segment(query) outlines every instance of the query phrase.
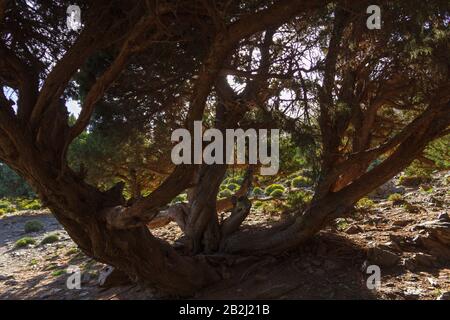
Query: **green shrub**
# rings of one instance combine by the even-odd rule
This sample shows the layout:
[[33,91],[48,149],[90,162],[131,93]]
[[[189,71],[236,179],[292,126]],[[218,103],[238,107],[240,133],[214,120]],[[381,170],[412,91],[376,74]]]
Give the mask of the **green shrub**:
[[5,213],[7,213],[16,211],[14,205],[7,199],[3,199],[1,200],[0,201],[0,210],[1,210]]
[[258,208],[262,206],[263,204],[263,202],[261,201],[256,201],[253,203],[253,207],[256,208]]
[[264,195],[264,191],[259,187],[254,187],[252,191],[253,195],[258,196]]
[[311,179],[308,178],[303,176],[296,176],[291,182],[291,187],[295,188],[299,188],[304,187],[311,185]]
[[0,209],[6,209],[10,207],[11,206],[13,205],[6,199],[2,199],[1,201],[0,199]]
[[274,198],[278,198],[282,197],[284,193],[283,190],[280,189],[277,189],[273,190],[270,194],[270,196]]
[[228,178],[228,182],[226,183],[230,184],[231,183],[240,185],[241,183],[242,185],[243,179],[242,177],[231,177],[233,178]]
[[35,199],[19,199],[17,203],[17,206],[18,210],[38,210],[42,208],[42,206],[39,200]]
[[232,196],[233,195],[232,191],[228,190],[230,189],[225,189],[221,191],[220,191],[218,195],[220,199],[221,198],[227,198]]
[[272,192],[277,189],[282,191],[283,192],[285,191],[285,187],[280,184],[274,184],[267,186],[265,189],[265,194],[267,195],[271,195]]
[[372,208],[374,206],[374,202],[366,197],[362,198],[356,203],[356,208],[359,209],[366,210]]
[[26,233],[37,232],[43,230],[44,228],[43,224],[39,221],[35,220],[29,220],[31,221],[27,221],[24,226],[24,230]]
[[401,204],[404,202],[404,199],[402,195],[398,193],[396,193],[389,195],[388,200],[388,201],[392,201],[394,205]]
[[260,207],[260,210],[265,213],[271,214],[279,212],[280,210],[275,204],[273,201],[264,201]]
[[56,234],[51,234],[47,236],[41,241],[40,245],[41,243],[41,245],[46,244],[53,243],[58,241],[59,239],[58,235]]
[[60,269],[61,270],[56,270],[52,272],[52,276],[57,277],[62,275],[66,272],[65,271]]
[[240,187],[241,186],[235,183],[230,183],[227,185],[227,189],[232,190],[230,191],[235,191],[239,189]]
[[288,207],[295,208],[301,207],[311,202],[312,198],[312,194],[301,190],[302,191],[291,192],[288,194],[287,199],[287,203]]
[[27,246],[31,244],[35,244],[36,241],[33,238],[29,237],[23,237],[15,242],[15,247],[18,248],[22,248]]
[[177,196],[172,200],[173,203],[186,202],[187,200],[187,194],[181,194]]
[[0,209],[0,216],[4,215],[6,212],[4,209]]
[[340,231],[344,231],[349,225],[347,221],[343,218],[338,218],[338,220],[337,218],[335,222],[336,224],[336,228]]

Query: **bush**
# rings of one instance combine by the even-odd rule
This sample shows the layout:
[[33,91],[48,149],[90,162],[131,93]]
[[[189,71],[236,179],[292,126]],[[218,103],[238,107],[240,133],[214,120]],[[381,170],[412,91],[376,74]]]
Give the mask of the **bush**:
[[270,194],[270,196],[274,198],[278,198],[282,197],[284,193],[283,190],[280,189],[277,189],[273,190]]
[[366,197],[362,198],[356,203],[356,208],[358,209],[367,210],[373,207],[374,206],[374,202]]
[[62,275],[66,273],[65,272],[64,270],[56,270],[52,272],[52,276],[57,277]]
[[230,189],[225,189],[221,191],[220,191],[218,195],[220,199],[221,198],[227,198],[232,196],[233,195],[232,191],[228,190]]
[[15,247],[18,248],[22,248],[27,246],[31,244],[35,244],[35,240],[33,238],[27,237],[23,237],[15,242]]
[[398,193],[396,193],[389,195],[388,200],[388,201],[392,201],[394,205],[401,204],[404,202],[404,199],[402,195]]
[[60,239],[59,238],[57,234],[52,234],[47,236],[41,241],[40,245],[41,244],[42,245],[56,242]]
[[241,177],[231,177],[233,178],[228,178],[228,182],[226,183],[230,184],[230,183],[239,185],[242,184],[243,180],[243,178]]
[[177,196],[171,201],[174,203],[186,202],[187,200],[187,194],[181,194]]
[[266,187],[265,192],[266,195],[271,195],[271,194],[274,190],[278,190],[277,189],[282,191],[283,192],[285,191],[285,187],[279,184],[273,184]]
[[264,195],[264,191],[260,188],[258,187],[254,187],[252,191],[253,195],[258,196],[260,196]]
[[295,188],[299,188],[304,187],[311,185],[311,181],[309,178],[302,176],[296,176],[291,182],[291,187]]
[[37,199],[21,199],[17,202],[17,206],[18,210],[38,210],[42,208],[42,206],[39,200]]
[[232,190],[230,191],[235,191],[239,189],[240,187],[241,186],[235,183],[230,183],[227,185],[227,189]]
[[256,201],[253,203],[253,207],[256,208],[258,208],[262,206],[263,204],[263,202],[261,201]]
[[12,203],[7,199],[4,199],[0,200],[0,210],[1,210],[5,213],[17,211],[16,210],[14,206],[13,203]]
[[400,184],[407,187],[416,187],[420,185],[421,184],[429,182],[431,180],[430,177],[424,176],[412,176],[402,175],[399,180],[399,184]]
[[312,198],[312,194],[304,191],[297,191],[295,192],[290,192],[287,197],[287,205],[292,208],[296,208],[301,207],[311,202]]
[[39,221],[35,220],[30,220],[32,221],[27,221],[24,226],[24,231],[27,233],[37,232],[43,230],[44,228],[43,224]]

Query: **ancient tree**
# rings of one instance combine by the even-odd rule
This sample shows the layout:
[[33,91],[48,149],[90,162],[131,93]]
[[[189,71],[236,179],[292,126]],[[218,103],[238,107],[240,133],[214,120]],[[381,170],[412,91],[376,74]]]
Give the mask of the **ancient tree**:
[[[393,177],[419,156],[430,142],[449,133],[450,107],[448,12],[445,1],[411,1],[407,4],[382,0],[382,29],[368,30],[366,24],[368,2],[306,0],[274,1],[85,1],[81,2],[83,29],[78,32],[67,30],[65,1],[1,1],[0,5],[1,40],[0,47],[0,160],[25,178],[83,251],[88,255],[121,271],[133,280],[175,295],[189,295],[198,289],[220,279],[220,271],[209,262],[213,254],[252,254],[288,250],[299,246],[332,220],[346,214],[356,201]],[[212,114],[210,125],[220,130],[227,128],[278,127],[290,133],[299,144],[312,140],[320,149],[320,173],[312,203],[304,210],[298,210],[276,226],[251,234],[239,231],[251,205],[245,195],[251,183],[253,167],[249,169],[240,190],[233,198],[217,201],[219,186],[227,169],[227,165],[168,165],[164,180],[148,195],[125,201],[120,184],[108,190],[102,190],[86,182],[83,170],[69,166],[67,157],[71,144],[88,128],[99,105],[107,106],[116,103],[144,130],[168,132],[182,126],[193,131],[193,122]],[[153,236],[149,226],[163,216],[169,216],[176,220],[184,232],[183,247],[175,248]],[[66,104],[68,97],[80,96],[82,110],[75,122],[69,119]],[[170,201],[188,188],[188,203],[169,206]],[[220,222],[218,212],[231,209],[230,217]]]

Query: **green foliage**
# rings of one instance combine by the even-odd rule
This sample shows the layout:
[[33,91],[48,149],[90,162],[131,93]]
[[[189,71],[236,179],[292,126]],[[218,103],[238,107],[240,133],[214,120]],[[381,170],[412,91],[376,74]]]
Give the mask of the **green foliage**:
[[280,209],[274,201],[266,201],[261,203],[263,204],[259,207],[262,212],[269,214],[274,214],[279,212],[280,210]]
[[44,229],[44,225],[39,221],[35,220],[29,220],[31,221],[27,221],[24,226],[24,231],[27,233],[38,232]]
[[270,194],[271,197],[275,198],[279,198],[283,196],[284,192],[284,191],[280,189],[277,189],[273,190]]
[[338,218],[338,220],[337,218],[335,222],[336,224],[336,228],[340,231],[344,231],[349,225],[347,221],[343,218]]
[[261,196],[264,195],[264,191],[259,187],[254,187],[252,191],[253,195],[257,196]]
[[296,208],[305,206],[305,205],[310,203],[312,199],[312,195],[311,193],[300,190],[301,191],[289,192],[289,193],[287,197],[287,203],[288,207],[292,208]]
[[256,201],[253,203],[253,207],[256,208],[260,208],[263,204],[263,202],[261,201]]
[[177,196],[173,199],[172,203],[176,203],[185,202],[187,201],[187,194],[181,194]]
[[16,203],[17,210],[37,210],[42,209],[42,205],[38,199],[18,199]]
[[5,213],[14,212],[16,210],[13,203],[7,199],[4,199],[0,200],[0,210],[4,211],[2,212]]
[[29,186],[24,179],[23,179],[12,170],[6,165],[0,162],[0,198],[5,198],[28,197],[33,197],[35,196],[33,192]]
[[235,191],[239,189],[240,187],[241,186],[235,183],[230,183],[227,185],[227,189],[232,190],[230,191]]
[[219,198],[227,198],[232,196],[233,195],[232,191],[229,190],[229,189],[225,189],[221,191],[220,191],[218,195]]
[[59,238],[57,234],[51,234],[47,236],[41,241],[40,245],[41,244],[42,245],[56,242],[60,239]]
[[51,273],[53,275],[51,276],[57,277],[62,275],[66,272],[64,270],[60,269],[61,270],[56,270]]
[[311,185],[311,179],[308,178],[303,176],[296,176],[291,182],[291,187],[295,188],[299,188],[304,187]]
[[239,186],[243,181],[243,177],[241,177],[235,176],[237,177],[233,177],[227,178],[227,183],[230,184],[237,184]]
[[421,184],[429,182],[431,179],[431,174],[434,168],[428,167],[423,167],[420,162],[416,160],[412,162],[412,163],[409,167],[405,169],[405,174],[400,177],[399,182],[401,185],[411,187],[416,187]]
[[32,244],[35,244],[36,241],[33,238],[29,237],[23,237],[15,242],[15,247],[18,248],[22,248]]
[[402,195],[398,193],[396,193],[389,195],[388,200],[388,201],[392,201],[394,205],[401,204],[404,202],[404,199]]
[[435,169],[442,170],[450,170],[450,134],[435,140],[429,144],[426,148],[424,152],[425,157],[431,160],[435,163]]
[[2,209],[0,209],[0,217],[4,215],[6,212],[7,214],[6,210]]
[[362,210],[367,210],[373,207],[374,206],[374,202],[370,199],[366,197],[362,198],[356,203],[356,208]]
[[283,192],[285,191],[285,187],[280,184],[271,184],[265,188],[265,194],[267,195],[271,195],[274,190],[281,190]]

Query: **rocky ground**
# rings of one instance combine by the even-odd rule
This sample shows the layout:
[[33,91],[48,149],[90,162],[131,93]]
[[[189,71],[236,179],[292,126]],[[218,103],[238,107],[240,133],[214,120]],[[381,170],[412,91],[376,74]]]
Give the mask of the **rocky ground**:
[[[264,299],[432,299],[450,299],[450,221],[449,217],[450,199],[449,186],[445,174],[438,174],[428,186],[406,188],[397,186],[395,181],[382,187],[371,196],[373,203],[328,227],[308,243],[296,251],[276,256],[227,258],[217,258],[223,270],[224,281],[197,293],[196,298],[239,299],[251,298]],[[99,286],[98,281],[102,278],[104,266],[84,256],[48,211],[30,211],[6,215],[0,218],[0,299],[152,299],[161,298],[157,293],[134,286],[125,286],[106,289]],[[253,208],[244,228],[262,228],[280,219],[280,215]],[[181,235],[177,224],[171,223],[153,232],[172,243]],[[366,268],[370,265],[380,266],[381,280],[379,288],[368,289]],[[81,289],[67,289],[66,282],[70,274],[66,270],[78,267],[82,275]],[[32,233],[25,233],[24,224],[31,220],[39,220],[45,229]],[[33,238],[35,243],[18,249],[14,243],[25,236]],[[57,235],[57,242],[45,244],[40,243],[50,234]],[[388,196],[393,193],[403,194],[401,201],[389,201]]]

